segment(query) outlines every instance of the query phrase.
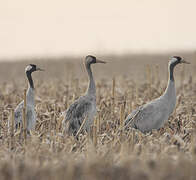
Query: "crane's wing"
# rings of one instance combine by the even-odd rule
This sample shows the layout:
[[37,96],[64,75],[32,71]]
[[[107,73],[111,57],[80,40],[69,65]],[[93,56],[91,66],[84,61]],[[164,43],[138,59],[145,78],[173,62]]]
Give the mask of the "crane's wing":
[[91,102],[87,100],[83,97],[81,97],[73,103],[69,108],[66,113],[65,118],[64,124],[68,123],[68,132],[73,134],[77,133],[77,132],[81,125],[84,119],[88,116],[88,112],[90,111],[91,107]]
[[14,112],[15,122],[16,129],[18,127],[18,123],[22,123],[22,110],[24,105],[24,101],[20,102],[22,103],[19,103]]
[[150,122],[151,124],[150,119],[156,111],[156,107],[152,104],[147,104],[143,106],[141,106],[135,110],[130,114],[127,117],[125,121],[125,126],[128,127],[133,127],[137,129],[141,129],[140,130],[143,131],[142,129],[146,129],[149,126]]

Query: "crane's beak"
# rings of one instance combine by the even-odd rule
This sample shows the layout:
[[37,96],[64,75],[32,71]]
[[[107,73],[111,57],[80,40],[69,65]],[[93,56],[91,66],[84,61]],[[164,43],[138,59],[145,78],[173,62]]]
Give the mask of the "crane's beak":
[[188,62],[183,59],[182,58],[181,63],[190,64],[190,62]]
[[102,61],[98,59],[96,59],[96,63],[107,63],[104,61]]
[[36,71],[44,71],[44,69],[42,69],[38,67],[37,69],[36,67]]

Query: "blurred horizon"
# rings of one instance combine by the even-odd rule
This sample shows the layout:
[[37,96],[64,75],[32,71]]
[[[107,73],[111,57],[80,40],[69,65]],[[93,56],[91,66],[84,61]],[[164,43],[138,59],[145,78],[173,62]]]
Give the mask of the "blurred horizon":
[[184,57],[185,59],[189,59],[194,60],[196,57],[196,51],[173,51],[169,52],[170,51],[166,52],[134,52],[136,53],[130,52],[120,54],[114,53],[104,53],[102,54],[98,53],[80,54],[75,55],[73,54],[68,55],[64,54],[54,55],[42,55],[22,56],[10,57],[0,58],[0,62],[4,63],[5,62],[9,62],[22,61],[20,62],[28,61],[30,64],[30,62],[39,61],[47,61],[56,60],[61,61],[80,60],[80,61],[84,60],[87,55],[91,55],[95,56],[100,59],[104,58],[112,60],[113,59],[117,60],[118,59],[132,59],[137,58],[137,60],[144,60],[145,58],[149,60],[149,57],[151,60],[155,60],[156,58],[160,58],[166,61],[168,61],[169,60],[171,56],[175,56],[175,55]]
[[105,55],[148,54],[169,54],[173,53],[182,54],[187,52],[192,53],[196,53],[196,25],[193,18],[196,17],[196,1],[192,0],[188,1],[183,0],[181,1],[176,0],[170,1],[152,0],[146,1],[142,0],[104,1],[92,1],[88,0],[80,1],[65,1],[61,0],[53,1],[28,1],[22,0],[14,1],[8,0],[0,2],[0,61],[9,60],[18,60],[27,58],[60,57],[66,56],[73,57],[83,56],[90,54],[101,56]]

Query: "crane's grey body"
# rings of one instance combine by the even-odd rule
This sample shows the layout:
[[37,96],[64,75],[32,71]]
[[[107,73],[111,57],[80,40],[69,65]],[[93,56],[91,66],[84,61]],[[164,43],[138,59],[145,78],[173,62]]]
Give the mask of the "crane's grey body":
[[164,124],[175,109],[176,101],[175,80],[174,82],[173,71],[175,66],[180,63],[187,63],[186,61],[182,60],[182,58],[175,56],[173,56],[171,61],[170,61],[168,66],[169,74],[169,78],[167,87],[163,95],[156,99],[142,106],[141,106],[135,110],[130,114],[128,116],[125,121],[125,126],[128,127],[132,127],[138,129],[142,132],[145,133],[150,131],[153,129],[158,129],[164,126]]
[[[36,122],[35,102],[34,97],[34,86],[33,81],[31,75],[31,73],[38,70],[43,70],[41,69],[36,67],[36,65],[28,65],[25,70],[28,79],[29,85],[28,83],[28,88],[26,96],[26,112],[27,130],[28,132],[33,129],[34,129]],[[15,121],[16,129],[20,123],[21,125],[22,123],[23,110],[24,104],[24,100],[20,103],[19,103],[15,110]]]
[[126,124],[134,117],[132,126],[139,130],[143,132],[148,132],[152,130],[153,129],[157,129],[161,128],[168,119],[170,115],[173,111],[175,109],[176,99],[176,95],[174,86],[174,82],[170,82],[169,86],[164,94],[160,97],[142,106],[135,110],[129,115],[128,116],[125,122]]
[[86,118],[83,128],[88,132],[90,131],[90,127],[93,123],[95,114],[96,114],[96,97],[92,96],[85,95],[83,96],[82,96],[72,104],[68,110],[67,110],[65,118],[65,122],[69,122],[68,129],[67,129],[69,134],[71,134],[76,135],[76,134],[84,120]]
[[[30,131],[32,129],[34,129],[36,122],[36,114],[35,110],[34,95],[34,88],[33,90],[30,86],[27,91],[26,100],[27,103],[26,108],[26,114],[27,126],[27,130]],[[24,100],[16,107],[15,112],[15,124],[18,125],[18,123],[22,123],[22,116],[24,104]]]
[[82,96],[73,103],[66,112],[65,117],[63,123],[64,128],[65,126],[65,131],[70,135],[76,135],[76,134],[78,131],[84,120],[85,120],[85,122],[83,128],[85,130],[88,132],[90,131],[90,128],[94,121],[94,117],[97,111],[96,110],[96,89],[95,84],[92,73],[91,68],[91,64],[98,63],[105,63],[102,61],[98,60],[93,56],[87,56],[85,62],[85,66],[88,74],[89,80],[89,85],[86,94],[83,96]]

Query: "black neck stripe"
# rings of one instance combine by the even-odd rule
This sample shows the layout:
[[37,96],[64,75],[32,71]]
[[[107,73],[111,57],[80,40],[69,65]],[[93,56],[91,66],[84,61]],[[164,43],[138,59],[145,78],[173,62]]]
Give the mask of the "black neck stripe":
[[31,74],[30,70],[29,72],[28,70],[26,73],[30,86],[30,87],[34,89],[34,85],[33,80]]

